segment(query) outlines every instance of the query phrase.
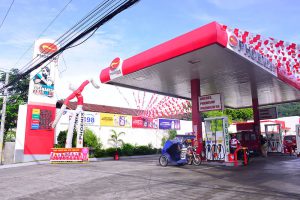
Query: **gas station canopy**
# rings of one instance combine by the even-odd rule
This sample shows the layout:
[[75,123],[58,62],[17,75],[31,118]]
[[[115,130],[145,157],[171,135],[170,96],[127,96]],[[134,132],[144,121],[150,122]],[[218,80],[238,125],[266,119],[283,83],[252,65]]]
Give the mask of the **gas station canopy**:
[[191,80],[196,79],[200,79],[200,85],[201,95],[205,95],[217,93],[221,93],[223,97],[225,106],[233,108],[250,107],[252,104],[252,98],[258,98],[259,105],[264,105],[295,101],[300,101],[300,76],[299,72],[300,46],[293,43],[288,43],[270,38],[263,38],[262,36],[237,29],[231,29],[216,22],[213,22],[204,26],[168,41],[118,63],[112,62],[110,66],[102,71],[100,75],[100,82],[141,90],[187,99],[191,99]]

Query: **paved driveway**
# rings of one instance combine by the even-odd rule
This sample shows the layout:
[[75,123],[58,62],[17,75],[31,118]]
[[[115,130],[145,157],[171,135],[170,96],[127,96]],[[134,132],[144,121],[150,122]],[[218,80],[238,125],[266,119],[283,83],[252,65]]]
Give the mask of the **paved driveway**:
[[145,158],[115,161],[108,161],[94,162],[87,164],[64,164],[58,165],[44,164],[11,168],[0,169],[0,199],[72,199],[186,199],[264,199],[300,199],[300,159],[281,156],[276,156],[265,159],[260,158],[252,162],[249,166],[236,168],[206,165],[198,166],[189,166],[177,167],[173,166],[163,167],[158,166],[157,161],[157,156]]

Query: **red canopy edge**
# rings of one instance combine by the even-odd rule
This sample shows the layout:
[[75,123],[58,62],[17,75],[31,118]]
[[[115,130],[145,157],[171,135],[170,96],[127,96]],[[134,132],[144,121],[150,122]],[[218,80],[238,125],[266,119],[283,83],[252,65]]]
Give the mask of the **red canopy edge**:
[[[184,54],[216,43],[226,48],[227,44],[228,38],[226,30],[217,22],[213,22],[208,24],[170,40],[166,42],[156,46],[136,55],[124,60],[122,67],[122,72],[123,76],[146,68],[165,61]],[[110,70],[109,66],[101,71],[100,76],[100,81],[105,84],[111,80],[109,74]]]

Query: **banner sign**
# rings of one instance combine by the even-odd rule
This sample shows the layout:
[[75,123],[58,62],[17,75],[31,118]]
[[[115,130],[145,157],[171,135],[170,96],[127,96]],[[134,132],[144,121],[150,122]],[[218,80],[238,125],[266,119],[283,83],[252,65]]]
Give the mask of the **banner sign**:
[[[54,58],[44,64],[37,69],[31,72],[30,77],[28,100],[29,104],[50,104],[55,105],[57,100],[55,96],[55,82],[58,76],[58,68],[57,70],[58,62],[58,57],[54,57]],[[35,43],[33,58],[35,60],[49,57],[50,55],[58,50],[58,46],[54,44],[54,40],[46,39],[38,39]]]
[[222,100],[221,99],[221,95],[219,94],[213,94],[211,95],[207,95],[199,97],[199,111],[202,112],[210,111],[215,110],[222,110],[223,108]]
[[80,162],[88,162],[89,160],[89,149],[87,148],[52,148],[52,150],[50,154],[50,162],[53,163],[62,163],[67,162],[65,163]]
[[[84,125],[87,126],[100,126],[100,113],[96,112],[92,112],[84,111]],[[62,115],[59,122],[60,124],[64,124],[68,125],[69,123],[70,117],[71,119],[71,115],[73,111],[74,110],[65,110]]]
[[277,67],[268,58],[264,56],[256,50],[253,46],[248,43],[244,43],[232,32],[228,31],[228,43],[227,47],[237,53],[251,62],[259,66],[259,67],[272,74],[275,76],[277,76]]
[[113,114],[107,113],[100,113],[100,126],[120,127],[132,128],[132,116],[128,115]]
[[272,107],[268,108],[263,108],[259,109],[259,118],[260,120],[267,119],[277,119],[278,117],[277,108],[275,107]]
[[180,130],[180,120],[174,119],[164,119],[160,118],[159,121],[159,129],[170,130]]
[[132,128],[157,128],[157,124],[153,122],[155,121],[153,120],[155,119],[146,117],[138,116],[133,116],[132,119]]

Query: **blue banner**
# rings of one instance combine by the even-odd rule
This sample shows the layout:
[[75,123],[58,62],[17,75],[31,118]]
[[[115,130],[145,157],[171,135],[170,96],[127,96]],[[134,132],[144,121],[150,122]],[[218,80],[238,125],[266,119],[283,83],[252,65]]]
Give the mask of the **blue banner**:
[[159,129],[170,130],[168,129],[173,130],[180,130],[180,120],[176,119],[159,119]]

